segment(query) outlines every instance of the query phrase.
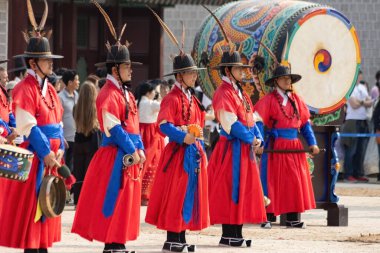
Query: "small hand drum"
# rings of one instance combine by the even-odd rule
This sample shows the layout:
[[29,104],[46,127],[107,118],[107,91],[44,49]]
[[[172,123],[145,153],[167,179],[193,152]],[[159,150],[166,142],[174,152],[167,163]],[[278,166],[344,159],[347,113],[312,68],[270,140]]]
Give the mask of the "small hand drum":
[[51,218],[59,216],[63,211],[65,206],[66,196],[66,188],[64,183],[62,179],[53,175],[49,175],[44,177],[42,183],[39,194],[38,198],[42,212],[46,217]]
[[29,175],[30,170],[32,163],[33,157],[34,157],[33,153],[26,149],[6,144],[0,144],[0,177],[21,181],[26,181]]
[[195,137],[199,139],[203,139],[203,130],[199,125],[195,124],[191,124],[187,126],[187,129],[188,133],[192,134]]

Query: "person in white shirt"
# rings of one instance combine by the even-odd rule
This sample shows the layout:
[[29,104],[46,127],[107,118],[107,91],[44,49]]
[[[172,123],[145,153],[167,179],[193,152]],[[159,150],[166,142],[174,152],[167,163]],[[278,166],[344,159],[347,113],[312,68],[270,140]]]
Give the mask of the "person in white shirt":
[[159,129],[157,123],[157,119],[160,108],[161,97],[160,96],[160,85],[156,85],[149,82],[145,82],[139,86],[139,91],[137,97],[137,103],[138,107],[140,124],[139,123],[140,132],[145,149],[146,161],[144,164],[142,175],[142,205],[147,205],[148,203],[156,172],[158,163],[160,159],[164,146],[164,137],[159,133]]
[[[347,108],[345,122],[342,128],[342,133],[369,133],[369,128],[367,120],[367,109],[372,106],[373,102],[369,94],[364,80],[361,80],[355,87],[347,103]],[[365,151],[368,140],[368,138],[342,138],[341,142],[342,142],[345,152],[344,165],[344,169],[345,181],[353,183],[359,182],[368,182],[368,179],[363,176],[363,164]]]

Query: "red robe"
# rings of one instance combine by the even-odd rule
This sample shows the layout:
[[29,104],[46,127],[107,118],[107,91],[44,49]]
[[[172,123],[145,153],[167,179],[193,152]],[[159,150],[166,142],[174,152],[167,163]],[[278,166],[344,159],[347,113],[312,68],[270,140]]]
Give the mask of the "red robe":
[[[315,208],[315,201],[311,179],[308,165],[305,153],[288,153],[284,154],[278,153],[273,154],[269,154],[268,159],[267,174],[268,196],[272,203],[267,208],[267,212],[277,215],[292,212],[303,212],[306,210]],[[284,115],[279,104],[283,102],[283,98],[276,94],[277,90],[267,95],[257,102],[254,109],[260,116],[264,124],[269,128],[293,128],[298,129],[304,125],[309,120],[310,114],[307,107],[300,97],[293,93],[292,96],[295,102],[300,115],[300,120],[296,117],[290,119]],[[291,140],[283,138],[276,138],[271,149],[304,149],[302,144],[298,138]],[[287,115],[292,115],[294,111],[289,100],[283,108]]]
[[[110,217],[105,217],[102,210],[108,184],[112,171],[117,152],[117,147],[113,145],[111,146],[101,146],[95,154],[88,168],[82,188],[81,194],[78,203],[72,229],[72,233],[76,233],[90,241],[95,240],[107,243],[118,243],[125,244],[127,241],[134,240],[139,236],[140,215],[141,193],[141,180],[134,181],[130,178],[138,178],[140,165],[131,166],[122,172],[121,186],[118,194],[114,211]],[[124,123],[122,126],[125,132],[132,134],[139,134],[139,121],[137,111],[130,110],[126,120],[126,101],[119,88],[114,85],[109,79],[99,93],[96,101],[97,113],[101,131],[104,132],[103,115],[102,116],[103,109]],[[129,101],[130,107],[135,108],[133,94],[129,92],[130,99]],[[131,172],[129,177],[127,171]]]
[[140,123],[140,132],[144,145],[146,157],[142,174],[142,199],[149,200],[150,198],[154,180],[156,173],[158,164],[165,145],[163,136],[159,132],[159,128],[157,123]]
[[[182,216],[182,209],[185,198],[188,176],[184,169],[183,165],[185,150],[185,146],[181,145],[169,163],[168,162],[177,144],[171,141],[164,149],[158,167],[149,203],[145,220],[146,222],[156,226],[160,229],[175,232],[180,232],[187,229],[192,230],[200,230],[209,226],[209,212],[207,188],[207,158],[203,148],[198,145],[197,146],[201,156],[200,161],[200,174],[198,178],[198,206],[194,205],[197,210],[197,217],[193,216],[187,225]],[[187,98],[181,99],[184,94],[176,85],[162,100],[157,122],[161,123],[164,121],[174,124],[176,126],[183,126],[189,124],[197,124],[203,128],[205,113],[201,111],[197,105],[194,97],[192,97],[192,106],[190,112],[190,119],[187,123],[183,118],[183,108],[186,113],[189,106],[189,101]],[[167,164],[166,172],[162,171]],[[181,104],[184,100],[184,105]]]
[[[241,156],[239,198],[237,205],[232,201],[232,141],[227,140],[227,138],[221,135],[210,158],[208,169],[209,176],[210,219],[212,224],[231,224],[260,223],[266,221],[266,216],[264,204],[262,188],[257,163],[250,160],[250,145],[241,141]],[[220,110],[234,113],[242,124],[250,127],[254,126],[253,111],[247,112],[237,92],[231,84],[223,81],[222,85],[218,87],[214,95],[212,104],[217,117]],[[251,108],[253,108],[250,99],[248,99]]]
[[[9,180],[4,180],[0,181],[4,188],[4,192],[0,192],[0,198],[6,202],[0,211],[0,227],[2,232],[0,234],[0,246],[19,248],[47,248],[52,246],[52,243],[60,241],[61,237],[61,217],[52,218],[48,218],[43,222],[40,220],[35,223],[34,219],[36,211],[37,202],[36,189],[36,173],[39,160],[35,153],[30,172],[29,177],[26,182],[21,182]],[[18,84],[13,91],[13,105],[24,110],[36,117],[37,122],[37,126],[43,126],[51,124],[59,124],[62,119],[63,110],[60,101],[54,88],[51,84],[48,84],[48,89],[51,93],[55,104],[55,109],[49,109],[42,99],[40,93],[37,80],[33,76],[29,75]],[[50,149],[55,153],[59,148],[61,143],[60,139],[50,139]],[[53,104],[47,91],[45,98],[48,104]],[[56,170],[52,170],[52,175],[57,175]],[[24,142],[21,146],[25,148],[28,144]]]

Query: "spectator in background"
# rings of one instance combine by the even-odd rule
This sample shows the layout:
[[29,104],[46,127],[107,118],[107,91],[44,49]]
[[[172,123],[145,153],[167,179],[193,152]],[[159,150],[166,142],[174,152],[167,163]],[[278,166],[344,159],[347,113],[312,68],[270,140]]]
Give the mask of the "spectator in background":
[[146,159],[143,167],[142,176],[142,205],[147,205],[149,200],[157,168],[164,146],[164,138],[159,132],[159,128],[157,124],[157,119],[160,108],[161,98],[159,95],[160,82],[155,82],[159,84],[157,85],[147,82],[146,82],[138,86],[137,102],[140,122],[139,126],[140,132],[145,149]]
[[[367,118],[367,108],[372,107],[373,102],[368,93],[364,80],[361,79],[354,89],[347,103],[346,120],[342,127],[342,133],[369,133],[369,128]],[[363,182],[368,182],[368,179],[363,176],[364,174],[363,166],[364,156],[368,140],[368,138],[342,138],[341,141],[343,145],[345,153],[344,158],[344,165],[345,181],[350,183]]]
[[161,98],[164,98],[170,91],[175,81],[172,79],[167,80],[169,81],[163,80],[162,81],[160,87],[160,94]]
[[98,91],[100,90],[99,86],[99,82],[100,78],[97,75],[91,74],[89,75],[88,76],[86,81],[88,81],[92,83],[95,87],[97,90]]
[[[64,73],[64,72],[68,70],[67,68],[60,68],[56,69],[55,73],[57,76],[61,76],[62,77]],[[62,78],[59,80],[60,84],[60,89],[61,90],[57,91],[57,93],[61,91],[65,88],[65,84],[63,82]]]
[[62,90],[61,85],[62,87],[62,81],[61,83],[62,76],[60,76],[56,75],[53,71],[52,75],[48,76],[48,78],[49,82],[53,85],[57,93],[58,93]]
[[378,71],[377,71],[375,76],[376,82],[373,88],[371,89],[370,94],[371,97],[373,101],[376,101],[378,99],[380,92],[380,70]]
[[65,87],[58,95],[61,101],[62,106],[64,110],[63,119],[63,125],[64,137],[67,143],[65,155],[65,161],[66,165],[70,168],[70,171],[73,171],[73,151],[75,132],[75,124],[73,116],[73,109],[78,100],[78,94],[76,90],[79,88],[79,76],[75,70],[69,69],[64,72],[62,78]]
[[73,151],[74,166],[73,173],[77,180],[77,183],[73,186],[74,200],[74,205],[77,205],[84,179],[90,162],[96,151],[97,151],[101,141],[101,134],[99,128],[99,123],[97,119],[96,108],[96,98],[98,92],[94,84],[88,81],[85,81],[80,88],[78,101],[74,108],[74,118],[76,127],[75,138],[75,143]]
[[27,68],[26,65],[25,60],[23,57],[17,56],[19,57],[14,57],[15,67],[12,69],[8,70],[8,73],[13,73],[15,76],[14,80],[17,84],[19,82],[25,77]]
[[[374,126],[374,132],[378,134],[380,134],[380,103],[377,103],[375,107],[374,112],[372,117]],[[376,138],[378,150],[379,156],[380,157],[380,137],[378,137]],[[380,172],[379,170],[377,179],[380,183]],[[378,168],[380,169],[380,159],[379,160],[379,164]]]

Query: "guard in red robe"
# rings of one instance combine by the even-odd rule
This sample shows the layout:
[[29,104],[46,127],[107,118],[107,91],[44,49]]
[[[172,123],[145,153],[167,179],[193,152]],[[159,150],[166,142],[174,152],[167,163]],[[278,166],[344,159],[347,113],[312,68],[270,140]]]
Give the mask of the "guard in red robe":
[[[197,246],[187,244],[185,236],[186,230],[201,230],[209,226],[209,216],[207,174],[207,159],[203,139],[203,130],[205,119],[205,110],[201,103],[193,94],[198,71],[205,68],[198,68],[192,57],[184,52],[184,27],[183,25],[181,49],[179,43],[175,43],[180,49],[179,54],[173,58],[173,72],[165,76],[174,75],[176,81],[174,87],[162,100],[157,121],[161,132],[170,139],[164,149],[158,166],[146,215],[145,221],[167,232],[167,239],[162,247],[162,252],[195,252]],[[168,27],[154,11],[149,8],[156,17],[166,33],[177,41]]]
[[[205,113],[196,97],[191,94],[197,78],[197,71],[201,69],[196,66],[191,56],[187,54],[180,54],[174,58],[173,67],[173,73],[176,79],[173,89],[162,99],[160,110],[157,121],[163,134],[169,137],[169,142],[164,149],[158,167],[146,215],[145,221],[167,232],[167,239],[163,247],[163,252],[195,252],[195,245],[186,244],[185,230],[201,230],[209,226],[209,216],[207,176],[207,159],[201,134],[205,118]],[[196,131],[192,132],[195,127]]]
[[262,144],[262,138],[253,118],[253,107],[250,99],[240,85],[244,68],[248,68],[252,66],[242,64],[240,54],[236,51],[223,53],[221,62],[217,67],[221,72],[223,82],[217,89],[214,95],[212,104],[215,111],[215,115],[221,126],[220,138],[211,156],[208,167],[209,178],[210,219],[212,224],[222,224],[223,233],[219,243],[223,246],[240,247],[251,247],[251,241],[243,238],[242,231],[243,224],[252,223],[260,223],[266,220],[263,193],[258,168],[255,159],[255,150]]
[[[63,131],[61,123],[63,110],[54,87],[47,80],[47,76],[51,75],[53,67],[52,60],[63,57],[51,53],[48,39],[41,35],[44,21],[38,26],[33,24],[34,30],[24,36],[28,44],[25,52],[20,56],[25,58],[28,68],[26,77],[13,89],[13,111],[15,111],[17,131],[27,139],[20,146],[28,149],[35,153],[29,176],[26,182],[10,181],[0,181],[4,189],[0,194],[0,198],[4,200],[4,204],[0,208],[0,246],[24,249],[24,253],[48,253],[47,248],[61,239],[61,217],[48,218],[39,212],[38,203],[38,195],[43,177],[48,174],[57,175],[56,165],[61,161],[64,153]],[[33,15],[33,10],[28,10],[29,15]],[[43,15],[47,17],[47,7]]]
[[[141,194],[141,173],[143,164],[145,160],[144,149],[139,130],[139,121],[136,101],[130,90],[130,84],[132,71],[131,66],[139,63],[131,62],[127,43],[122,45],[115,34],[116,43],[108,48],[107,58],[106,62],[97,65],[106,65],[108,73],[106,83],[99,92],[96,102],[97,112],[100,128],[103,133],[102,145],[95,154],[88,168],[77,207],[73,225],[72,232],[90,241],[97,240],[105,243],[104,253],[123,252],[132,252],[126,250],[125,245],[127,241],[136,240],[139,234]],[[108,20],[107,14],[103,14]],[[97,7],[102,8],[96,3]]]
[[[303,146],[298,137],[298,133],[302,134],[306,140],[312,154],[317,154],[319,151],[314,134],[309,121],[310,115],[308,108],[303,101],[297,94],[293,92],[292,84],[300,80],[302,76],[295,74],[291,74],[289,67],[280,65],[274,71],[273,77],[266,81],[266,85],[274,86],[274,90],[258,101],[254,108],[255,114],[260,122],[258,124],[262,130],[262,123],[268,128],[269,140],[267,140],[265,148],[273,150],[303,150]],[[299,220],[299,214],[316,206],[309,169],[305,153],[271,153],[269,154],[264,154],[261,161],[261,171],[263,186],[265,194],[271,200],[271,204],[267,208],[268,216],[268,220],[273,219],[273,215],[287,214],[286,227],[305,228],[305,224]]]

